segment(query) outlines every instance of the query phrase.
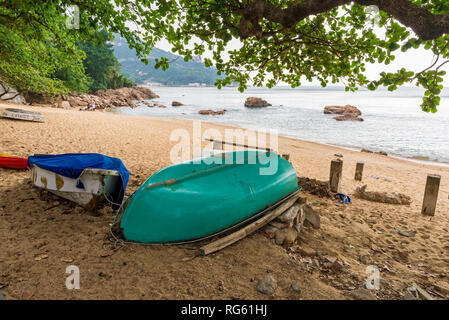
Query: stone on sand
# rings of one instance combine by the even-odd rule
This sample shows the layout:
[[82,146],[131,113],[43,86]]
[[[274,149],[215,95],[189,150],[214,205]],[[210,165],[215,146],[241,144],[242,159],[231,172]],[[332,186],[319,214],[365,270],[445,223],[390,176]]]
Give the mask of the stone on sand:
[[256,287],[256,290],[264,294],[268,295],[272,295],[275,291],[277,287],[277,283],[274,277],[267,275],[260,280]]

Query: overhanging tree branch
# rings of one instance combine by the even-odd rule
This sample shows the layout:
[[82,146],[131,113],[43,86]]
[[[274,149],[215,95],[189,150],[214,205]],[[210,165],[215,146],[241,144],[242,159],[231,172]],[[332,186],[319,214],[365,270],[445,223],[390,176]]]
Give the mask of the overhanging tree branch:
[[366,6],[375,5],[381,10],[391,15],[405,26],[410,27],[421,40],[432,40],[438,38],[444,34],[449,33],[449,14],[434,14],[425,8],[418,6],[407,0],[358,0],[354,1],[348,0],[305,0],[295,5],[285,8],[280,8],[264,0],[256,0],[241,10],[242,17],[240,21],[239,32],[240,39],[245,39],[254,36],[259,38],[263,36],[261,27],[259,21],[263,18],[272,22],[278,23],[288,28],[293,26],[307,17],[328,11],[336,7],[354,2]]

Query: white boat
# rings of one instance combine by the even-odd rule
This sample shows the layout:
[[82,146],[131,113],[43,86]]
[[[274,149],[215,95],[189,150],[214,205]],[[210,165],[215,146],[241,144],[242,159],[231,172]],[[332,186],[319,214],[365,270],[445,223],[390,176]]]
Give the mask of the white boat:
[[32,121],[37,122],[44,122],[44,118],[42,114],[38,112],[27,111],[25,110],[13,108],[6,108],[0,115],[0,117],[18,120]]
[[77,179],[69,178],[48,170],[43,169],[34,164],[31,170],[31,179],[34,186],[47,190],[61,197],[74,202],[82,206],[89,211],[94,211],[101,204],[105,202],[112,203],[112,195],[119,193],[122,186],[122,181],[119,172],[112,170],[86,168]]

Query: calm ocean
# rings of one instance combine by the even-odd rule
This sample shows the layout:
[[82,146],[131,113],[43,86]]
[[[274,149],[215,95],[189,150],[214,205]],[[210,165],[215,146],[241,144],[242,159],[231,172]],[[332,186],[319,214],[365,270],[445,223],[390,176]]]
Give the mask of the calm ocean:
[[[434,114],[423,113],[420,108],[422,91],[415,88],[402,88],[394,93],[383,90],[373,92],[362,89],[355,93],[346,92],[340,88],[305,87],[297,89],[280,87],[272,89],[260,88],[251,88],[243,93],[238,92],[237,88],[225,88],[220,90],[209,87],[154,87],[150,88],[159,95],[159,99],[151,100],[166,105],[167,109],[142,106],[135,109],[125,108],[118,108],[118,112],[130,115],[190,119],[198,119],[252,129],[261,128],[277,129],[280,135],[295,137],[305,140],[351,148],[364,148],[376,151],[385,151],[394,156],[423,160],[428,160],[449,163],[449,88],[444,90],[438,112]],[[365,122],[342,122],[332,119],[332,115],[323,115],[323,107],[329,105],[347,105],[354,105],[361,110]],[[271,103],[272,107],[251,109],[244,107],[244,100],[250,96],[260,97]],[[227,109],[224,116],[205,116],[197,114],[200,109]],[[181,101],[185,106],[171,107],[171,101]]]

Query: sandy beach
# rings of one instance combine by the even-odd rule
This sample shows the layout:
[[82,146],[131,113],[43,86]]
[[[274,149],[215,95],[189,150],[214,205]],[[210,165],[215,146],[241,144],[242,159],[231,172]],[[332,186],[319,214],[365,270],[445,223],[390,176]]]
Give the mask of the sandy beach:
[[[380,269],[381,287],[374,293],[378,299],[402,299],[406,288],[414,282],[435,293],[434,298],[449,298],[449,167],[418,163],[375,154],[364,153],[283,137],[279,138],[279,153],[288,153],[298,175],[328,181],[330,161],[340,152],[344,160],[342,191],[351,195],[357,186],[368,185],[368,190],[404,193],[412,198],[412,205],[381,204],[353,198],[353,203],[349,205],[303,193],[321,216],[321,228],[317,230],[307,226],[301,232],[298,246],[311,248],[317,252],[311,265],[294,260],[290,252],[275,244],[260,231],[217,253],[206,257],[195,257],[196,251],[189,247],[172,247],[129,245],[115,252],[105,238],[114,216],[111,209],[105,207],[99,216],[87,215],[82,209],[51,194],[43,198],[31,184],[28,172],[0,168],[0,290],[7,299],[343,299],[361,298],[354,292],[365,285],[367,265],[375,265]],[[120,158],[131,173],[126,195],[130,195],[149,177],[158,170],[170,164],[170,150],[176,142],[170,141],[170,134],[176,129],[192,130],[192,121],[188,120],[136,117],[115,114],[108,112],[86,112],[37,106],[33,107],[1,103],[0,108],[14,107],[41,112],[45,117],[44,124],[0,119],[0,152],[25,157],[35,153],[48,154],[94,152]],[[427,174],[441,174],[441,184],[435,217],[421,216],[421,209]],[[65,285],[67,265],[79,265],[81,277],[81,290],[68,290]],[[256,291],[257,281],[268,274],[276,278],[279,286],[272,297]],[[336,257],[345,262],[341,271],[329,272],[316,263],[322,257]],[[354,172],[357,161],[365,161],[364,180],[360,182],[354,180]],[[226,126],[202,122],[202,129],[216,128],[222,131]],[[400,230],[416,231],[414,238],[398,234]],[[290,289],[293,281],[300,287],[300,293]]]

